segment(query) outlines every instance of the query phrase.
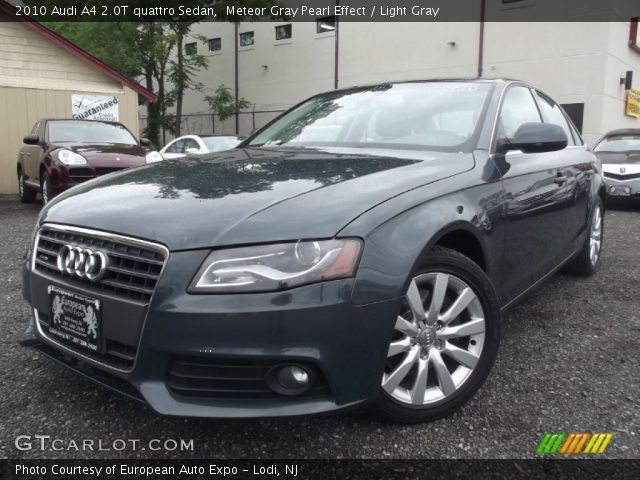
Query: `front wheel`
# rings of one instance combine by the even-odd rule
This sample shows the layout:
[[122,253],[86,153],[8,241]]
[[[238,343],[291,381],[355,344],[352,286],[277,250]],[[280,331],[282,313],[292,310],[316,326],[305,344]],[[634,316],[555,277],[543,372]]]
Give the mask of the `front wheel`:
[[440,247],[431,250],[410,282],[389,346],[380,393],[375,402],[376,409],[383,415],[396,422],[411,423],[430,421],[448,415],[472,397],[485,380],[495,360],[499,344],[501,325],[501,314],[494,288],[483,270],[471,260],[457,251]]
[[51,184],[49,177],[43,172],[41,182],[41,186],[42,204],[45,205],[50,201],[53,195],[52,193]]

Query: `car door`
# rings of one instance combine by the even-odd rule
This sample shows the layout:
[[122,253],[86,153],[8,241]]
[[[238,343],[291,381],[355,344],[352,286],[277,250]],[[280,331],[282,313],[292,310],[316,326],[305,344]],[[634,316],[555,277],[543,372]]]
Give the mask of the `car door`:
[[568,147],[560,152],[567,168],[567,200],[570,210],[565,227],[568,239],[575,248],[579,247],[577,243],[588,223],[588,211],[590,188],[596,160],[595,155],[591,154],[580,138],[577,132],[568,121],[565,114],[558,104],[545,94],[536,90],[535,94],[544,122],[561,126],[568,138]]
[[[503,269],[504,293],[510,299],[516,297],[551,270],[566,257],[568,249],[565,225],[568,217],[566,202],[567,187],[565,162],[561,152],[524,153],[520,151],[510,151],[505,154],[494,154],[498,163],[503,165],[503,183],[505,191],[505,236]],[[523,124],[532,122],[541,123],[542,119],[531,90],[525,86],[516,84],[509,87],[504,95],[498,119],[494,143],[507,142]]]

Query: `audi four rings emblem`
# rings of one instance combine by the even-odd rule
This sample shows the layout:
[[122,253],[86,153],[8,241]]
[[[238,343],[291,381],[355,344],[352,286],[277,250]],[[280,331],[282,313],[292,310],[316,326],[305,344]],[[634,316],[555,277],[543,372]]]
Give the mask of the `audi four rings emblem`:
[[108,265],[108,258],[103,252],[75,246],[68,244],[62,247],[58,253],[57,263],[57,267],[60,272],[81,278],[86,278],[92,281],[99,281],[104,275]]

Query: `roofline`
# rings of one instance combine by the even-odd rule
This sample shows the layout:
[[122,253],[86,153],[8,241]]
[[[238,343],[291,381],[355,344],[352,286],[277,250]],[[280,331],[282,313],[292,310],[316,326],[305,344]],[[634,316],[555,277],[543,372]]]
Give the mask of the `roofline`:
[[28,16],[21,15],[17,17],[17,11],[16,7],[10,4],[5,0],[0,0],[0,10],[14,17],[28,27],[44,36],[73,55],[89,64],[109,77],[130,88],[145,98],[150,102],[156,102],[157,96],[152,92],[107,64],[93,56],[72,42],[66,39],[57,33]]
[[479,77],[474,77],[437,78],[402,80],[381,81],[368,84],[358,84],[344,87],[321,93],[327,93],[333,91],[343,91],[361,88],[372,88],[380,86],[405,84],[420,83],[458,82],[495,83],[508,83],[515,82],[527,84],[527,82],[516,79],[501,77],[492,78],[490,77]]
[[617,129],[609,131],[604,134],[604,138],[612,136],[629,135],[640,135],[640,128],[624,128],[622,129]]

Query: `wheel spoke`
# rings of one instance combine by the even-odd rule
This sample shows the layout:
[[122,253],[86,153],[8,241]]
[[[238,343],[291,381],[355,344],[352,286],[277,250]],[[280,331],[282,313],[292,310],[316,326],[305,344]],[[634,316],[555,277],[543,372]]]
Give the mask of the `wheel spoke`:
[[426,319],[428,325],[432,325],[436,323],[439,314],[441,310],[446,293],[449,280],[448,274],[438,273],[435,280],[428,312]]
[[395,370],[388,375],[384,380],[382,386],[387,392],[392,393],[407,375],[418,358],[420,349],[416,347],[410,350],[403,361],[397,366]]
[[479,359],[479,356],[473,353],[448,343],[443,351],[447,355],[457,361],[462,365],[468,368],[473,369],[476,365]]
[[434,367],[440,388],[443,394],[447,396],[455,392],[456,388],[452,378],[441,356],[439,351],[435,349],[430,352],[429,360]]
[[424,398],[426,390],[428,377],[428,360],[424,359],[420,359],[418,362],[418,371],[414,385],[410,392],[411,400],[414,405],[422,405],[424,402]]
[[407,351],[411,346],[411,341],[409,337],[404,338],[390,343],[388,352],[387,357],[391,357],[400,353]]
[[438,338],[445,340],[470,336],[477,334],[484,333],[485,329],[485,323],[483,318],[474,318],[468,322],[458,325],[445,327],[437,333]]
[[414,321],[419,324],[424,323],[425,315],[424,308],[420,294],[416,284],[415,280],[412,280],[406,295],[407,300],[414,317]]
[[471,288],[465,288],[459,295],[448,310],[438,318],[446,325],[459,316],[476,297],[475,294]]
[[417,336],[419,332],[418,328],[416,325],[400,316],[398,316],[395,326],[395,329],[408,336],[413,337]]

